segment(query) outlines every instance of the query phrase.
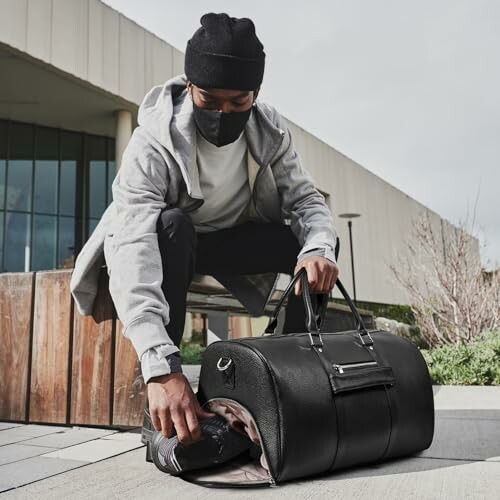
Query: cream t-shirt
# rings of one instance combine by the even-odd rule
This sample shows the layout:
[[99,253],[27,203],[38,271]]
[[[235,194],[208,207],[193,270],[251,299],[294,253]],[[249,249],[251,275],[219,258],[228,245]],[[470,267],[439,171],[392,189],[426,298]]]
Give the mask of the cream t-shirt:
[[249,202],[251,195],[248,179],[247,158],[247,143],[244,130],[234,142],[218,147],[208,141],[197,131],[197,140],[196,163],[200,186],[204,199],[204,204],[196,210],[189,212],[195,228],[197,232],[208,232],[234,226],[242,215]]

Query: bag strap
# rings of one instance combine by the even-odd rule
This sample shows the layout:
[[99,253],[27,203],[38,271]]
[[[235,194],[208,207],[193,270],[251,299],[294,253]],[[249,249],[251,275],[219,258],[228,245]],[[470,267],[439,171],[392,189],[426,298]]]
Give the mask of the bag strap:
[[[301,279],[302,291],[307,317],[306,325],[311,341],[311,345],[317,345],[313,339],[313,335],[317,336],[319,340],[319,346],[323,345],[320,333],[320,328],[325,316],[328,302],[328,294],[318,294],[319,311],[316,315],[313,309],[310,294],[307,272],[306,268],[302,267],[292,278],[279,301],[269,321],[264,333],[274,334],[277,326],[279,313],[284,302],[290,293],[298,279]],[[373,345],[373,340],[368,332],[360,315],[339,278],[337,278],[335,283],[341,292],[349,306],[355,318],[357,324],[356,329],[363,345],[368,346]]]

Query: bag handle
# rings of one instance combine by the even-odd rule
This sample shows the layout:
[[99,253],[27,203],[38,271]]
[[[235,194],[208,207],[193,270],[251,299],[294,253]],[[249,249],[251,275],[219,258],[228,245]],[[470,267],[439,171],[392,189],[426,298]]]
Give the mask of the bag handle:
[[[306,326],[311,340],[311,345],[321,347],[324,345],[319,331],[325,315],[328,302],[328,294],[318,294],[319,306],[319,313],[315,315],[312,304],[310,294],[307,272],[306,268],[302,267],[292,278],[282,295],[264,332],[274,334],[277,326],[278,318],[279,313],[284,302],[290,293],[296,282],[300,277],[302,288],[302,293],[307,316]],[[356,328],[361,341],[364,346],[373,346],[373,340],[366,328],[360,315],[339,278],[335,282],[349,306],[356,320],[357,325]],[[317,336],[319,340],[319,345],[314,342],[313,335]]]

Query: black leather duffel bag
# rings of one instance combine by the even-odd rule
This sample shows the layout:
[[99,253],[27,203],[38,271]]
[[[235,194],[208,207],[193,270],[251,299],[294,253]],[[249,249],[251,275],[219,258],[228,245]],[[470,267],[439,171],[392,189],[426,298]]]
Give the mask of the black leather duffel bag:
[[[379,462],[391,458],[407,456],[428,448],[432,442],[434,430],[434,408],[432,386],[427,366],[421,353],[414,344],[387,331],[366,329],[361,317],[339,279],[335,282],[351,309],[357,324],[356,329],[339,333],[320,332],[329,296],[318,293],[319,313],[313,309],[305,267],[301,268],[289,283],[262,336],[217,341],[209,345],[203,355],[197,398],[205,408],[210,409],[212,403],[226,403],[249,413],[259,435],[262,454],[267,465],[266,474],[256,474],[255,464],[245,458],[207,469],[189,472],[180,477],[201,485],[219,487],[276,486],[288,480],[330,472],[353,465]],[[279,313],[284,301],[293,288],[297,279],[302,279],[302,291],[307,313],[307,332],[274,335]]]

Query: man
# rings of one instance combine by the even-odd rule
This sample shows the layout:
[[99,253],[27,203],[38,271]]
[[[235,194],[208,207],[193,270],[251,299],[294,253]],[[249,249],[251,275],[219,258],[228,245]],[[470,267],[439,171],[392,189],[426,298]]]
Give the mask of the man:
[[[316,294],[327,293],[333,288],[339,272],[336,262],[338,240],[330,210],[313,184],[312,176],[302,167],[284,119],[274,108],[256,100],[263,78],[265,54],[250,19],[210,13],[201,17],[201,26],[187,43],[184,73],[150,90],[140,106],[136,128],[123,155],[121,166],[112,186],[113,201],[76,261],[71,287],[80,312],[89,313],[95,290],[98,258],[89,249],[98,247],[101,236],[109,277],[109,289],[126,336],[131,340],[138,355],[148,394],[143,432],[150,444],[153,429],[185,446],[193,444],[225,424],[219,417],[202,409],[181,367],[179,349],[184,327],[187,292],[194,272],[213,275],[243,303],[252,314],[261,315],[280,272],[294,275],[302,266],[306,268],[314,305]],[[305,311],[299,281],[287,304],[283,332],[305,331]],[[84,277],[85,272],[94,275],[94,283]]]

